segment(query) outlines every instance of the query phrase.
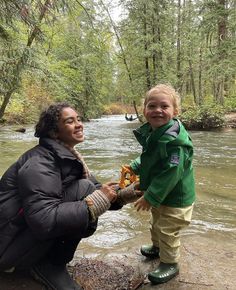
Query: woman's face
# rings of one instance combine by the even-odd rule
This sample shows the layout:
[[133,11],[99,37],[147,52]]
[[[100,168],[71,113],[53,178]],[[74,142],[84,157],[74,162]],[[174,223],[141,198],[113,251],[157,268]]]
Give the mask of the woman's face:
[[58,139],[67,145],[72,148],[77,144],[84,141],[83,125],[80,118],[77,113],[76,111],[69,107],[65,107],[61,112],[60,118],[58,124],[58,131],[56,134],[56,138]]

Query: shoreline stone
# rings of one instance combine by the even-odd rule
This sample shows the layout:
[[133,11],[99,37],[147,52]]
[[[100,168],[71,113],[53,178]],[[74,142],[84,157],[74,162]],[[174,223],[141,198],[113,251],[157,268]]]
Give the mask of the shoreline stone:
[[[220,236],[216,239],[210,232],[205,234],[199,234],[184,236],[182,240],[180,268],[180,274],[176,277],[167,283],[156,285],[152,285],[145,278],[144,283],[137,289],[144,290],[186,290],[225,290],[235,290],[236,262],[236,258],[235,245],[231,239],[227,239],[227,236]],[[127,249],[121,248],[115,251],[111,249],[106,253],[101,256],[90,256],[90,253],[83,253],[83,257],[111,263],[115,261],[119,261],[126,265],[131,266],[135,269],[137,273],[145,276],[150,271],[154,270],[158,263],[158,259],[151,260],[144,257],[139,253],[139,241],[137,241]],[[9,290],[13,289],[22,290],[43,290],[43,286],[34,281],[29,274],[30,273],[0,273],[0,280],[1,290]],[[107,290],[106,283],[101,290]]]

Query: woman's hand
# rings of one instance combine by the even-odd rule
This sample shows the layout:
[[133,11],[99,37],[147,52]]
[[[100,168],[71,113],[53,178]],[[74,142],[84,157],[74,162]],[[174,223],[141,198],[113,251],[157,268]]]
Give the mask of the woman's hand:
[[111,181],[104,184],[110,187],[115,190],[119,188],[119,183],[117,182],[113,182]]
[[136,206],[137,211],[142,210],[146,210],[146,211],[150,210],[151,206],[151,204],[143,198],[145,197],[143,196],[139,198],[134,204],[135,208]]
[[108,184],[103,184],[101,188],[100,187],[100,191],[101,191],[106,195],[110,202],[114,202],[116,200],[117,196],[117,194],[113,187],[113,185],[108,185],[111,183],[106,183]]

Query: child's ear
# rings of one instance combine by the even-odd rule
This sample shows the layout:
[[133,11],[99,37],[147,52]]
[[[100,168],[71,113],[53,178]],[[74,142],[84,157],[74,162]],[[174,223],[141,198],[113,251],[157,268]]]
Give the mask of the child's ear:
[[179,113],[179,112],[178,108],[175,108],[174,113],[174,117],[176,117]]

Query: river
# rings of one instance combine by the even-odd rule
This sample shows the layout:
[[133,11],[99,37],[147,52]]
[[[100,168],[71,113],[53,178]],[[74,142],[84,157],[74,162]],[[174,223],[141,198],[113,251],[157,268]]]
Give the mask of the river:
[[[212,239],[226,239],[235,243],[236,231],[236,129],[226,129],[219,131],[190,131],[195,149],[194,163],[196,180],[197,198],[192,223],[182,234],[183,236],[198,235],[210,235]],[[121,165],[129,163],[134,158],[140,154],[141,150],[133,135],[132,130],[138,126],[138,122],[127,122],[123,115],[107,116],[85,123],[85,141],[77,147],[83,155],[89,167],[101,182],[115,181],[119,179]],[[100,217],[98,230],[92,237],[83,240],[78,249],[77,256],[83,256],[87,253],[93,256],[102,255],[110,251],[127,250],[132,243],[138,245],[149,242],[149,212],[137,213],[132,205],[125,205],[122,210],[109,212]],[[31,126],[26,126],[26,133],[14,132],[15,126],[0,127],[0,175],[26,150],[37,144],[37,140],[33,135],[35,129]]]

